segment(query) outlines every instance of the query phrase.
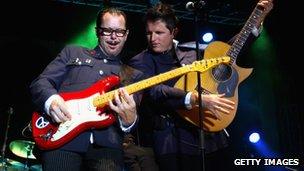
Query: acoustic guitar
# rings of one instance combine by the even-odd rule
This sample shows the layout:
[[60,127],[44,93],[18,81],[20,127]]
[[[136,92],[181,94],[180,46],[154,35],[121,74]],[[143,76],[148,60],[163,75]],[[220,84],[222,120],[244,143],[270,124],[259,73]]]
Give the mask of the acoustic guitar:
[[[233,120],[236,114],[238,102],[238,88],[239,84],[247,78],[251,73],[253,69],[251,68],[242,68],[236,65],[236,60],[238,55],[253,29],[259,25],[264,18],[263,11],[262,7],[257,5],[246,22],[240,33],[237,35],[235,40],[231,46],[223,42],[215,41],[209,44],[206,48],[204,52],[204,59],[210,59],[215,58],[221,56],[228,56],[232,58],[228,64],[221,64],[206,72],[201,73],[202,94],[208,94],[212,93],[219,94],[225,93],[225,97],[235,102],[236,106],[229,114],[220,113],[223,119],[219,120],[208,110],[203,108],[204,119],[203,117],[203,129],[210,132],[214,132],[222,130],[226,128]],[[175,87],[187,91],[191,91],[196,92],[198,87],[197,77],[197,73],[191,72],[186,74],[182,77],[176,82]],[[198,107],[194,107],[193,109],[189,110],[179,110],[178,112],[184,119],[197,126],[200,127]]]

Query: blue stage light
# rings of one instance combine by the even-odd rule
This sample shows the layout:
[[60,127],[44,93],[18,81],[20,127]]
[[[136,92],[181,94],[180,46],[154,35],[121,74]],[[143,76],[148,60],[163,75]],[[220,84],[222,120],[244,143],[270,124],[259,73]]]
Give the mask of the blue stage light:
[[255,133],[251,133],[249,137],[249,141],[252,143],[256,143],[260,140],[260,136],[259,133],[253,132]]
[[213,34],[209,32],[205,33],[202,37],[203,41],[207,43],[211,42],[213,39]]

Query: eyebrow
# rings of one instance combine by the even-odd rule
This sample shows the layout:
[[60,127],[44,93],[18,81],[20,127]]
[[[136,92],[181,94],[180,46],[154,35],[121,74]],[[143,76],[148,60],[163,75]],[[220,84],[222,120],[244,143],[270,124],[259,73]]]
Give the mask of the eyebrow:
[[123,30],[127,30],[127,28],[118,28],[106,27],[100,26],[100,28],[103,28],[115,30],[119,29]]

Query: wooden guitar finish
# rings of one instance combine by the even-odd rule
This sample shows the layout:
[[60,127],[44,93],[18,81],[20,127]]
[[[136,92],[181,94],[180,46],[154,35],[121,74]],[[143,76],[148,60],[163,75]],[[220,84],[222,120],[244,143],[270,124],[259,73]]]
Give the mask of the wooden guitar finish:
[[[212,113],[208,110],[203,110],[204,114],[203,125],[204,130],[208,131],[213,132],[219,131],[227,127],[233,120],[235,116],[237,110],[238,100],[238,85],[250,75],[253,69],[241,68],[234,63],[230,65],[221,65],[211,70],[201,73],[201,84],[203,88],[203,94],[216,93],[225,93],[227,98],[235,102],[236,107],[229,114],[225,114],[221,113],[222,119],[220,120],[216,119]],[[226,54],[231,46],[227,44],[222,42],[214,42],[209,44],[205,51],[204,59],[211,59],[217,56],[221,56]],[[182,89],[186,91],[197,91],[197,72],[190,72],[178,80],[175,87]],[[195,107],[191,110],[179,110],[178,113],[185,119],[195,125],[199,127],[199,122],[198,107]],[[221,72],[226,74],[217,74]]]
[[[263,11],[260,6],[256,6],[254,10],[239,34],[237,36],[234,42],[231,46],[223,42],[217,41],[210,43],[205,50],[204,59],[210,59],[215,58],[221,56],[230,56],[231,58],[229,64],[221,64],[216,67],[201,74],[201,82],[203,94],[220,94],[225,93],[225,97],[235,102],[236,105],[234,110],[233,110],[228,114],[221,113],[222,119],[220,120],[216,119],[213,114],[209,111],[205,109],[203,111],[204,115],[203,122],[203,129],[207,131],[214,132],[222,130],[226,128],[233,120],[236,114],[238,102],[238,87],[240,83],[248,77],[251,73],[253,69],[251,68],[242,68],[236,65],[236,59],[243,46],[248,38],[254,27],[257,27],[262,20],[264,16]],[[197,72],[191,72],[186,74],[177,81],[174,87],[182,89],[186,91],[197,91]],[[185,119],[191,123],[199,127],[199,116],[198,107],[194,107],[193,109],[189,110],[179,110],[178,113]]]

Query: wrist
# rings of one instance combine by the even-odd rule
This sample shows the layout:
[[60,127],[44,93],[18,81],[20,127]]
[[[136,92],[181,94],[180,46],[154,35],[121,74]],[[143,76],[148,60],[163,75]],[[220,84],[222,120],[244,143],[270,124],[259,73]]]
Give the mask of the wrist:
[[198,94],[195,92],[191,94],[190,103],[193,107],[194,106],[198,104]]

